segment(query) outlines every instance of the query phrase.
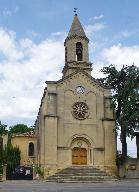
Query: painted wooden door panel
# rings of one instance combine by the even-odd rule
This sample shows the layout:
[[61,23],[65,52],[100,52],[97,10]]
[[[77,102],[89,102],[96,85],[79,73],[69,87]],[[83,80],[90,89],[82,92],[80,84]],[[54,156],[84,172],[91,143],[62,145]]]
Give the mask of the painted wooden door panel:
[[87,163],[87,150],[84,148],[74,148],[72,151],[72,164],[81,165],[86,165]]

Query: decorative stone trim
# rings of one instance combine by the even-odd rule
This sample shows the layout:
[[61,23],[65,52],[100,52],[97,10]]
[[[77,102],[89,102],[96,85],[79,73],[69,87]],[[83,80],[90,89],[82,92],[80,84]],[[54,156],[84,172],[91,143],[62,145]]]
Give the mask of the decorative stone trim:
[[72,36],[68,36],[65,40],[64,45],[65,47],[66,42],[71,39],[77,39],[86,40],[89,44],[89,39],[85,36],[71,35]]
[[70,148],[69,147],[59,146],[58,145],[57,149],[64,150],[69,150]]

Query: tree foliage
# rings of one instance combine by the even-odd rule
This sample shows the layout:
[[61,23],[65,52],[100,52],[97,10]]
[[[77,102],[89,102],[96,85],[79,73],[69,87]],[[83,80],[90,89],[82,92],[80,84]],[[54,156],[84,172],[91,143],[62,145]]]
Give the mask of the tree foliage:
[[21,159],[20,155],[20,151],[18,147],[13,147],[11,143],[9,141],[6,147],[5,145],[5,148],[0,150],[0,172],[2,172],[2,165],[7,164],[7,169],[8,171],[12,171],[14,170],[16,166],[20,165],[20,159]]
[[8,130],[7,129],[7,125],[1,123],[1,120],[0,122],[0,136],[3,136],[1,135],[7,134]]
[[137,67],[133,64],[132,66],[123,66],[121,70],[118,71],[115,67],[115,66],[111,65],[102,69],[102,71],[106,76],[106,78],[100,80],[107,86],[110,86],[112,90],[113,96],[112,95],[113,101],[113,102],[116,112],[116,128],[120,128],[121,132],[122,152],[123,157],[127,157],[127,151],[126,136],[133,136],[135,131],[139,131],[139,68]]
[[35,129],[31,127],[31,128],[24,124],[17,124],[15,125],[10,127],[9,133],[12,134],[20,134],[32,131]]
[[2,165],[7,164],[7,170],[11,172],[12,171],[14,170],[16,166],[20,165],[20,149],[18,147],[14,147],[11,143],[11,138],[12,134],[20,134],[32,131],[35,129],[32,127],[30,128],[26,125],[22,124],[18,124],[10,127],[9,132],[7,129],[7,125],[2,124],[0,120],[0,136],[1,136],[8,133],[9,134],[8,138],[8,142],[6,146],[3,149],[3,145],[1,148],[0,146],[0,173],[2,173]]
[[3,162],[7,164],[7,168],[9,171],[13,171],[14,170],[16,166],[20,165],[20,161],[21,159],[20,154],[20,150],[17,146],[15,147],[14,148],[10,142],[6,147],[5,145],[4,153],[4,157],[6,157],[2,159],[5,161]]

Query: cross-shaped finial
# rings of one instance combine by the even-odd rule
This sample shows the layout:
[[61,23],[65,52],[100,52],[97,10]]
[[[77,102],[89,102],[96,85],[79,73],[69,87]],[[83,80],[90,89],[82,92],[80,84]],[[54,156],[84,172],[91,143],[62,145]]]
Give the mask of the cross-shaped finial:
[[74,8],[74,12],[76,16],[77,14],[77,9],[79,8]]

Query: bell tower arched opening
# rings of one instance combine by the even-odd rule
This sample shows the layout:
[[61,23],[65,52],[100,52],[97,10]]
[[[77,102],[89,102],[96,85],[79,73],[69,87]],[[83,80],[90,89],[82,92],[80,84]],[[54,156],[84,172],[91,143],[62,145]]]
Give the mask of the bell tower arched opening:
[[77,42],[76,45],[76,61],[82,61],[83,59],[83,47],[81,42]]

